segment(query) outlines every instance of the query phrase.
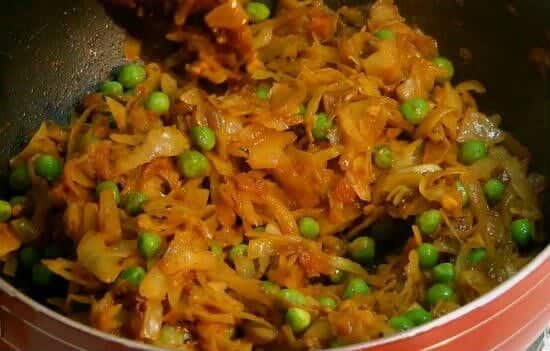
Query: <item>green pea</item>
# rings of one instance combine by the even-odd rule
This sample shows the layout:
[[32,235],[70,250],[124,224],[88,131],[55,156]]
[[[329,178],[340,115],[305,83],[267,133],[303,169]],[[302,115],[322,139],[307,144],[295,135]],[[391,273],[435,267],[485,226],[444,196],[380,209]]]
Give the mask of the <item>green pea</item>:
[[160,248],[162,243],[162,238],[158,235],[154,233],[150,232],[143,232],[139,234],[137,243],[139,252],[142,256],[146,258],[150,258],[156,255]]
[[258,23],[267,20],[271,15],[271,11],[269,7],[264,4],[260,2],[253,1],[246,4],[246,11],[251,22]]
[[376,148],[373,154],[374,163],[380,168],[384,169],[388,169],[392,167],[393,161],[393,153],[391,149],[387,146],[381,146]]
[[117,184],[111,181],[106,181],[99,183],[96,187],[96,194],[98,198],[103,191],[111,191],[113,195],[116,204],[120,203],[120,193]]
[[334,284],[338,284],[344,281],[346,274],[344,271],[337,269],[336,269],[334,273],[330,275],[330,281]]
[[136,266],[125,269],[120,275],[120,279],[127,282],[132,285],[138,287],[146,275],[145,271],[142,267]]
[[145,203],[148,199],[146,195],[140,192],[136,191],[132,191],[127,194],[124,200],[124,207],[127,213],[134,216],[142,212],[142,208]]
[[324,297],[319,297],[318,300],[319,303],[322,308],[331,309],[335,309],[337,306],[337,302],[333,298],[326,296],[322,296]]
[[178,156],[178,166],[182,174],[187,178],[196,178],[204,176],[208,171],[209,167],[209,163],[207,158],[201,153],[197,151],[192,150],[188,150]]
[[410,123],[416,125],[420,124],[424,119],[430,111],[430,107],[428,103],[425,99],[421,98],[411,98],[404,102],[400,107],[400,111],[405,120]]
[[405,331],[414,328],[415,326],[413,322],[405,316],[394,316],[389,320],[389,324],[394,330],[399,331]]
[[19,261],[21,262],[22,266],[28,269],[31,269],[35,264],[39,263],[42,257],[39,249],[35,247],[26,247],[22,249],[21,249],[19,253]]
[[307,109],[306,111],[306,106],[303,104],[302,103],[299,107],[299,109],[297,113],[297,115],[301,116],[305,116]]
[[464,207],[468,205],[469,201],[469,195],[463,183],[459,180],[457,180],[456,183],[456,190],[461,194],[462,198],[462,206]]
[[61,161],[54,157],[50,155],[41,155],[34,161],[34,165],[36,174],[46,179],[51,182],[54,182],[61,174],[63,169]]
[[300,308],[292,307],[287,310],[285,317],[285,321],[290,327],[294,333],[300,333],[304,331],[308,328],[311,323],[311,316],[309,312]]
[[100,91],[103,95],[110,96],[121,96],[123,93],[124,88],[123,87],[121,83],[117,81],[105,81],[100,87]]
[[426,296],[426,300],[429,306],[433,307],[440,301],[446,301],[451,300],[455,298],[455,293],[453,289],[449,286],[445,284],[436,284],[428,289]]
[[126,88],[130,89],[135,88],[139,84],[145,81],[147,74],[145,68],[141,65],[136,63],[132,63],[126,65],[121,68],[118,74],[117,80]]
[[46,259],[54,259],[65,256],[64,255],[64,250],[62,246],[60,244],[56,243],[51,243],[47,245],[46,245],[43,250],[43,257]]
[[53,281],[54,275],[46,266],[41,263],[37,263],[32,266],[31,279],[33,284],[44,287],[50,285]]
[[189,335],[173,326],[167,325],[163,325],[160,331],[158,342],[164,346],[170,346],[175,347],[183,345],[189,338]]
[[96,136],[90,133],[87,133],[82,137],[81,142],[82,146],[85,148],[89,147],[89,146],[94,144],[100,141],[100,139]]
[[284,301],[291,305],[296,306],[301,306],[305,305],[306,301],[306,300],[303,294],[302,294],[298,291],[294,289],[282,289],[279,294],[280,298]]
[[304,217],[299,220],[298,226],[299,224],[299,230],[301,235],[309,239],[316,239],[318,236],[320,232],[320,227],[318,221],[311,217]]
[[480,263],[486,256],[488,251],[484,248],[474,248],[470,250],[469,255],[469,261],[472,265],[476,265]]
[[17,167],[11,172],[9,180],[10,185],[11,189],[19,193],[24,193],[30,188],[31,184],[31,180],[28,168],[26,164]]
[[10,203],[6,201],[2,200],[0,200],[0,222],[5,222],[11,218],[12,214],[12,207]]
[[495,204],[501,200],[505,192],[505,185],[499,180],[494,178],[490,178],[483,186],[483,190],[488,201],[491,205]]
[[23,217],[12,220],[10,223],[10,225],[15,231],[23,243],[26,243],[34,240],[38,237],[40,233],[36,229],[31,221],[26,218]]
[[144,105],[147,110],[160,114],[167,113],[170,108],[170,98],[165,93],[157,91],[150,94],[145,101]]
[[384,41],[390,40],[394,40],[396,39],[396,35],[395,34],[392,30],[386,29],[382,29],[374,33],[374,36],[378,39]]
[[129,88],[131,89],[126,89],[124,92],[124,96],[127,97],[131,97],[135,95],[136,93],[136,89],[134,88]]
[[262,226],[256,226],[253,230],[256,232],[265,232],[266,230],[266,226],[264,225],[260,225]]
[[487,148],[485,144],[481,141],[474,140],[470,140],[462,144],[460,149],[459,156],[460,161],[466,165],[470,165],[486,157],[487,155]]
[[453,76],[455,71],[454,67],[451,61],[443,57],[436,57],[433,61],[433,62],[436,66],[437,67],[443,71],[443,74],[438,77],[438,81],[446,81],[452,79]]
[[512,221],[510,229],[512,239],[519,247],[524,247],[528,246],[532,239],[533,230],[532,225],[527,219],[520,219]]
[[329,119],[326,113],[318,113],[315,117],[314,125],[311,132],[313,137],[318,140],[326,139],[330,130],[333,126],[333,122]]
[[223,254],[223,250],[221,246],[216,243],[212,243],[210,248],[213,254],[217,256],[222,256]]
[[416,222],[420,230],[423,234],[430,235],[434,234],[439,228],[441,221],[441,214],[439,210],[431,209],[433,210],[427,210],[417,217]]
[[233,246],[229,252],[229,257],[233,262],[236,257],[240,257],[248,255],[247,254],[247,250],[248,248],[246,244],[240,244]]
[[439,259],[439,253],[437,249],[432,244],[424,243],[417,247],[417,251],[419,258],[420,266],[425,269],[433,268],[437,263]]
[[370,290],[370,289],[368,285],[363,279],[359,278],[352,278],[348,283],[343,293],[343,297],[344,299],[348,299],[361,295],[365,295],[369,294]]
[[[99,142],[101,139],[95,135],[94,135],[92,130],[90,130],[80,138],[80,146],[84,149],[86,149],[95,144]],[[111,122],[109,119],[109,124],[111,124]],[[115,129],[116,127],[116,121],[115,123]]]
[[369,264],[373,262],[375,255],[375,241],[371,238],[366,236],[362,236],[357,238],[350,243],[349,247],[352,259],[357,262],[363,264]]
[[270,95],[270,88],[263,86],[256,89],[256,97],[262,100],[266,100],[269,99]]
[[108,113],[110,114],[107,116],[109,123],[109,127],[112,129],[117,129],[117,123],[112,113]]
[[329,345],[331,349],[332,348],[338,348],[346,345],[345,344],[343,341],[342,341],[338,339],[335,339],[331,341]]
[[[10,198],[9,202],[12,207],[12,211],[13,211],[12,215],[16,215],[20,216],[22,211],[27,210],[32,212],[33,206],[32,202],[25,196],[15,196],[11,198]],[[16,208],[20,209],[19,210],[18,213],[14,213],[16,212]]]
[[9,202],[12,207],[19,206],[25,206],[27,203],[27,198],[24,196],[13,196],[9,201]]
[[454,265],[450,263],[441,263],[433,268],[433,276],[435,281],[439,283],[448,283],[452,282],[455,278],[455,272]]
[[236,333],[236,331],[234,327],[227,327],[224,332],[224,337],[227,339],[233,339],[235,337]]
[[420,307],[418,307],[410,310],[405,313],[405,317],[406,317],[414,323],[414,325],[418,326],[426,323],[432,320],[431,314],[424,309]]
[[206,126],[196,126],[191,128],[190,133],[190,137],[193,144],[200,148],[200,149],[204,151],[208,151],[212,150],[215,146],[216,142],[216,136],[213,130]]
[[263,291],[270,295],[278,296],[280,293],[280,287],[276,284],[272,282],[268,281],[262,281],[261,283],[261,287]]

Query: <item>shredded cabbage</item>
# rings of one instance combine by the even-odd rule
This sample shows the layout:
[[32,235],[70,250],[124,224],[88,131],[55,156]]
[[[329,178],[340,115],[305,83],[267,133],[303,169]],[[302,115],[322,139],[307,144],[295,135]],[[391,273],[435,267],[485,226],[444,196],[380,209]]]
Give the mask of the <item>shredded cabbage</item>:
[[[137,8],[139,14],[172,14],[175,24],[166,37],[181,48],[161,62],[145,64],[146,80],[118,97],[94,93],[83,98],[81,111],[66,128],[45,122],[21,153],[10,161],[13,168],[27,165],[31,186],[26,196],[34,206],[19,206],[8,223],[0,223],[0,258],[8,275],[18,272],[16,258],[21,247],[68,242],[66,257],[47,257],[41,261],[51,272],[69,282],[66,298],[47,300],[76,319],[76,302],[91,307],[84,315],[93,327],[118,335],[186,351],[311,350],[371,340],[397,332],[388,321],[422,305],[436,318],[482,295],[522,268],[544,244],[538,196],[546,184],[543,176],[528,173],[529,152],[499,126],[500,118],[480,113],[473,93],[485,93],[482,83],[471,81],[456,85],[441,76],[447,72],[433,62],[439,55],[436,40],[407,24],[392,0],[378,0],[369,7],[330,9],[318,1],[280,0],[270,19],[251,24],[246,11],[248,0],[160,1],[130,0],[115,3]],[[422,256],[415,250],[423,243],[430,243],[440,252],[440,261],[453,264],[455,299],[428,304],[426,298],[435,278],[431,269],[421,269]],[[298,305],[312,320],[305,332],[294,332],[284,316],[292,303],[283,296],[301,293]],[[522,217],[534,226],[530,248],[519,250],[510,237],[511,221]],[[35,160],[44,153],[63,161],[62,176],[48,183],[35,168]],[[401,105],[413,98],[424,98],[429,109],[417,126],[407,121]],[[471,140],[481,141],[488,148],[485,157],[470,165],[461,162],[461,144]],[[440,210],[439,226],[430,236],[413,219],[430,208]],[[506,187],[499,203],[488,203],[482,185],[490,178],[498,178]],[[166,114],[148,110],[146,100],[154,90],[166,94],[171,104]],[[376,243],[372,260],[358,260],[354,238],[368,236]],[[209,128],[215,138],[215,148],[208,147],[191,129],[197,126]],[[348,282],[358,278],[368,285],[368,293],[350,297]],[[178,156],[191,149],[205,156],[193,164],[181,163]],[[131,38],[124,51],[133,61],[138,57],[142,44]],[[115,183],[120,194],[95,189],[104,180]],[[486,249],[482,262],[472,264],[471,249]],[[379,155],[382,146],[391,150],[391,159],[381,166]],[[319,135],[319,113],[326,113],[326,134]],[[312,217],[320,229],[304,228],[303,217]],[[320,297],[333,299],[337,307],[323,306]],[[391,31],[390,40],[381,39],[380,30]],[[192,16],[204,16],[204,21],[187,21]],[[205,163],[209,165],[207,174],[198,171]],[[142,238],[152,235],[158,240],[151,243]]]

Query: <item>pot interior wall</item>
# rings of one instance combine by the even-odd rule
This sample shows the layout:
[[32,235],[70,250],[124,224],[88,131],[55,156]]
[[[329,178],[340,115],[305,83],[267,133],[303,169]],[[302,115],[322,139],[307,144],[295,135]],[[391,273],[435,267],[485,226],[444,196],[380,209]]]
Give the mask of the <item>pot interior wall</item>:
[[0,15],[0,119],[1,123],[0,136],[2,140],[0,147],[0,193],[8,193],[6,178],[7,170],[7,161],[24,146],[43,120],[50,119],[63,123],[67,121],[74,104],[87,92],[95,88],[97,84],[107,77],[113,68],[122,63],[121,44],[124,36],[121,30],[112,23],[104,13],[101,5],[93,0],[56,0],[52,1],[3,1],[4,10]]

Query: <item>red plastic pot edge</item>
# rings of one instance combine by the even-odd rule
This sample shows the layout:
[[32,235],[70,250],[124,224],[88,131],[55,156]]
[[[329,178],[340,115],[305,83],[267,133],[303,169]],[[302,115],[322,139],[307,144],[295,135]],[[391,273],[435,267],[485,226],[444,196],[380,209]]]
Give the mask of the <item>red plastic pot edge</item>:
[[[412,351],[416,350],[429,351],[459,351],[473,349],[486,351],[516,351],[527,345],[543,330],[550,320],[550,245],[517,274],[487,294],[467,305],[443,317],[416,329],[387,338],[340,348],[339,351],[395,351],[399,350]],[[24,320],[27,324],[39,327],[43,333],[55,339],[62,335],[64,343],[75,350],[103,350],[111,348],[122,351],[159,351],[163,349],[102,332],[72,320],[55,312],[31,299],[0,278],[0,306],[13,315]],[[516,333],[517,337],[503,340],[503,336],[508,336]],[[484,328],[475,328],[481,324]]]
[[[491,351],[495,350],[516,351],[522,348],[504,349],[498,345],[508,336],[506,332],[516,332],[519,328],[519,321],[531,324],[518,338],[521,338],[522,344],[526,346],[539,334],[550,321],[550,245],[530,263],[514,276],[480,298],[451,313],[421,327],[391,337],[341,348],[338,351],[396,351],[400,350],[411,351],[462,351],[466,350]],[[479,324],[487,324],[486,328],[481,329],[481,335],[474,333]],[[471,339],[473,346],[465,343],[468,335],[476,335]],[[534,320],[532,314],[538,311],[544,311]],[[496,331],[498,335],[491,335],[491,330]],[[506,331],[502,329],[508,327]]]

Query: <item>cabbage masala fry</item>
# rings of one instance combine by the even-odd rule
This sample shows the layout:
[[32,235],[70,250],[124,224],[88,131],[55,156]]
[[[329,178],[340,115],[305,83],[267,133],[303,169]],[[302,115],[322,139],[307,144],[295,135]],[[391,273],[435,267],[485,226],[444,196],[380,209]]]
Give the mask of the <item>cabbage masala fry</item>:
[[[369,7],[330,9],[316,1],[217,1],[182,1],[174,11],[175,27],[166,37],[180,45],[178,52],[159,62],[129,62],[95,92],[83,98],[67,127],[45,121],[22,152],[11,160],[11,201],[0,201],[0,251],[4,274],[32,282],[32,290],[58,310],[99,330],[171,349],[193,351],[312,350],[366,341],[405,331],[437,318],[479,297],[519,271],[543,246],[537,197],[545,185],[544,177],[528,171],[529,152],[499,126],[501,117],[480,112],[474,96],[486,92],[478,81],[453,82],[454,67],[430,36],[407,24],[392,0],[379,0]],[[186,15],[204,15],[203,32],[186,26]]]

